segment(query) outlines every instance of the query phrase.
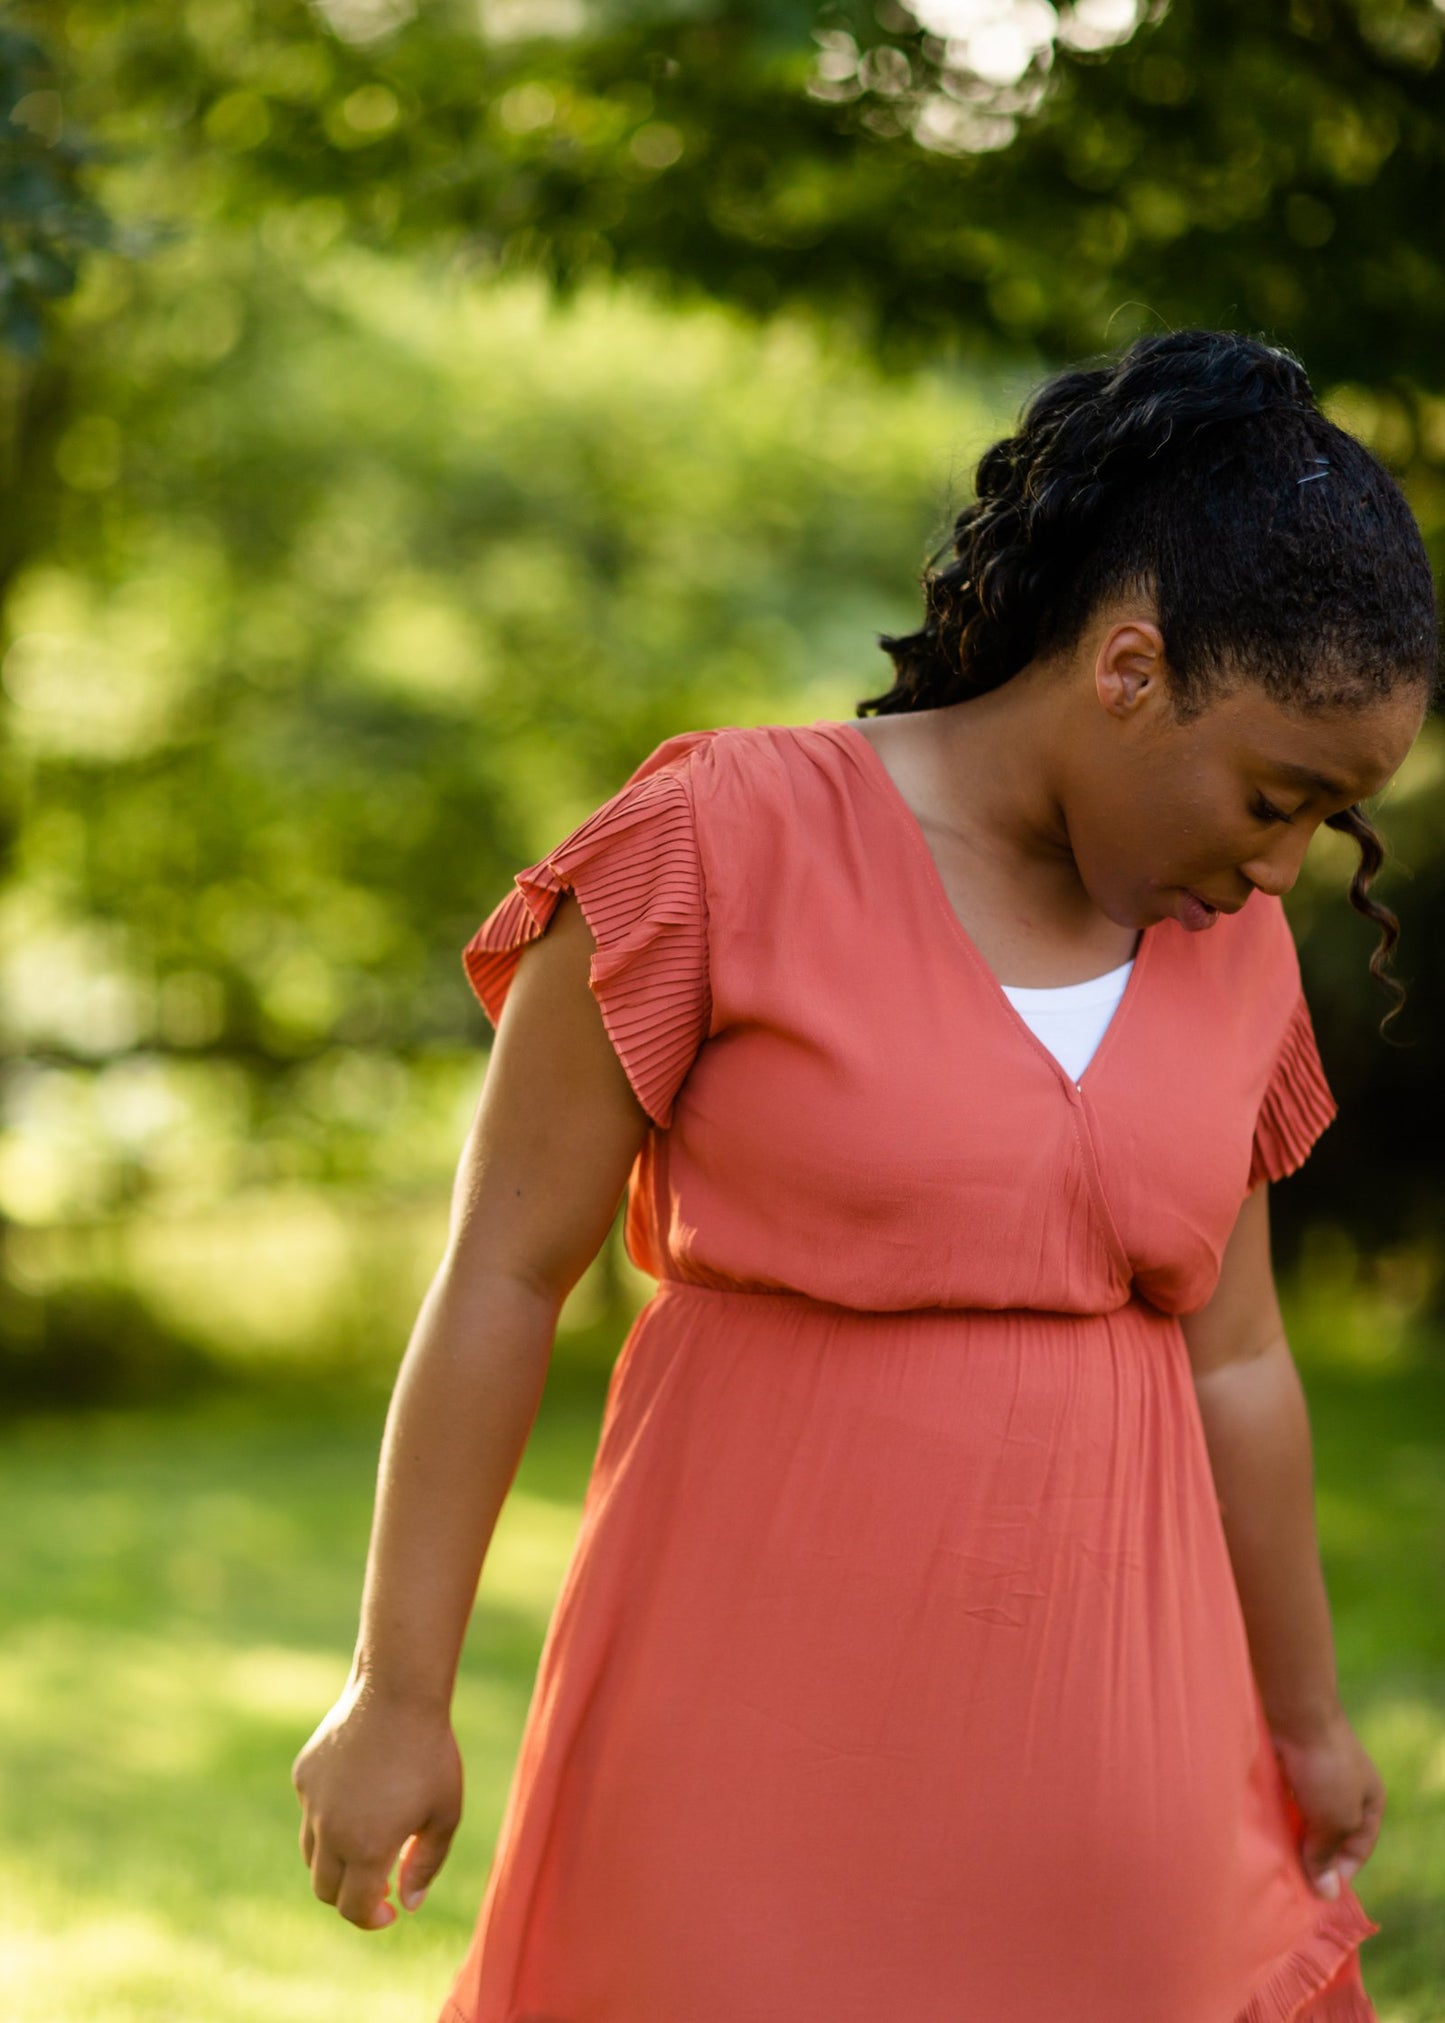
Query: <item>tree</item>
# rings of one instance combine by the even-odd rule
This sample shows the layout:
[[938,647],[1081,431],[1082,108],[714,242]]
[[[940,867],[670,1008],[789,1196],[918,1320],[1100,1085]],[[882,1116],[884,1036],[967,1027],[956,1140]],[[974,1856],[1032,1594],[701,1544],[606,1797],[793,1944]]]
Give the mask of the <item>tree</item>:
[[[50,621],[57,583],[0,599],[6,635],[30,628],[6,680],[39,698],[64,686],[44,633],[101,634],[155,542],[172,584],[205,583],[210,617],[191,642],[183,705],[152,753],[44,758],[39,802],[84,796],[92,836],[114,839],[68,869],[72,902],[134,943],[160,994],[144,1042],[244,1063],[275,1129],[317,1173],[357,1151],[343,1129],[307,1134],[308,1057],[331,1046],[406,1048],[406,1018],[449,1020],[431,951],[462,908],[461,838],[476,833],[492,867],[517,858],[490,751],[454,733],[447,697],[401,697],[344,677],[377,583],[343,583],[294,627],[295,560],[359,485],[379,486],[376,526],[407,523],[389,561],[440,625],[499,655],[506,677],[472,724],[518,741],[562,710],[596,772],[573,783],[582,804],[654,735],[671,640],[654,657],[635,629],[661,581],[635,498],[611,514],[582,493],[635,478],[610,444],[578,433],[577,495],[558,500],[496,448],[470,472],[451,465],[433,417],[449,395],[380,371],[386,328],[296,289],[288,268],[362,248],[381,295],[409,263],[475,280],[532,270],[562,299],[608,272],[768,319],[781,309],[852,336],[889,367],[941,359],[966,373],[1087,352],[1157,320],[1248,326],[1298,349],[1338,414],[1404,472],[1430,539],[1445,521],[1445,409],[1438,368],[1445,298],[1435,251],[1442,18],[1426,0],[1296,0],[1288,10],[1043,0],[802,5],[578,8],[575,0],[488,0],[484,10],[395,0],[67,1],[38,12],[63,88],[11,125],[69,189],[91,288],[39,304],[47,347],[27,364],[23,464],[0,512],[11,571],[40,556],[90,574],[91,615]],[[1380,1239],[1436,1212],[1433,1150],[1445,1113],[1420,1054],[1381,1050],[1359,923],[1300,894],[1306,972],[1331,979],[1326,1052],[1355,1078],[1345,1116],[1290,1197],[1300,1213],[1373,1214]],[[694,586],[742,636],[829,638],[825,584],[867,551],[866,514],[838,549],[811,528],[776,552],[790,583],[760,573],[746,596]],[[1445,900],[1445,841],[1432,796],[1415,797],[1401,829],[1414,870],[1403,967],[1418,982],[1406,1029],[1433,1032],[1445,978],[1418,969]],[[531,554],[533,605],[492,641],[498,575],[469,575],[468,539],[504,546],[516,517],[540,554],[552,519],[578,544],[579,567]],[[588,611],[613,628],[605,696],[569,658],[576,635],[552,619],[582,585]],[[384,801],[425,775],[441,818],[384,857]],[[377,899],[359,968],[345,947],[309,967],[300,945],[324,930],[332,888],[357,921]],[[279,849],[267,902],[247,915],[227,877],[261,810],[261,849]],[[190,270],[123,267],[147,230]],[[532,711],[508,703],[505,683],[536,664],[549,670]],[[174,902],[165,836],[185,836],[189,884]],[[666,698],[704,721],[704,681]],[[411,926],[422,889],[432,926],[420,945]],[[768,668],[809,677],[782,647]]]

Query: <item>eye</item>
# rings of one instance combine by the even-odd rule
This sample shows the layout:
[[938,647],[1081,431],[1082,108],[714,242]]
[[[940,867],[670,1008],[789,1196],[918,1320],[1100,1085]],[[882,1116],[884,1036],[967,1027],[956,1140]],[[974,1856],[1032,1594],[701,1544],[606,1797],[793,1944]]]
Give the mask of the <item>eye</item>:
[[1256,796],[1253,805],[1253,811],[1257,818],[1266,822],[1290,822],[1293,818],[1275,807],[1261,796]]

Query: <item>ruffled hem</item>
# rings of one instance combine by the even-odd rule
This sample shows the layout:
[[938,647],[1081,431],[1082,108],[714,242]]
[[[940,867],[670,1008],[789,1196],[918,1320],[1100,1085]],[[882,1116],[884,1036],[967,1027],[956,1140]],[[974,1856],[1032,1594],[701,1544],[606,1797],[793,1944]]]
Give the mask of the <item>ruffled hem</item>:
[[[1379,2023],[1378,2014],[1355,1974],[1337,1986],[1333,1985],[1364,1938],[1374,1935],[1381,1928],[1369,1918],[1356,1898],[1351,1897],[1329,1907],[1309,1939],[1277,1967],[1232,2023],[1324,2023]],[[445,2003],[437,2023],[472,2023],[472,2017],[452,1995]]]
[[1265,1179],[1275,1181],[1287,1177],[1302,1165],[1319,1136],[1337,1114],[1337,1106],[1325,1076],[1306,998],[1301,990],[1288,1023],[1256,1123],[1248,1188],[1252,1189]]
[[1232,2023],[1289,2023],[1297,2017],[1301,2023],[1378,2023],[1378,2015],[1355,1975],[1337,1988],[1330,1985],[1362,1941],[1381,1930],[1352,1894],[1327,1908],[1310,1936],[1274,1969]]
[[588,981],[615,1050],[643,1109],[660,1129],[670,1126],[675,1094],[709,1029],[711,1017],[706,904],[689,787],[684,768],[659,762],[659,753],[695,743],[698,733],[667,741],[621,789],[539,861],[514,875],[514,890],[490,913],[462,952],[470,985],[495,1026],[500,1018],[523,946],[542,935],[564,890],[574,892],[595,941]]

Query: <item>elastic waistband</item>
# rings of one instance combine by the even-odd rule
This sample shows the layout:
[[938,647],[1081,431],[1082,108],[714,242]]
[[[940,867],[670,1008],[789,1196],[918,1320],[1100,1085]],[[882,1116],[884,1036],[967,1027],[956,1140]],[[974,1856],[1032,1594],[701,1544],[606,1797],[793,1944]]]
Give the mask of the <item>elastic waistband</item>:
[[943,1312],[949,1309],[869,1309],[830,1301],[794,1288],[759,1286],[722,1286],[665,1276],[658,1282],[656,1296],[695,1298],[706,1302],[746,1304],[750,1311],[761,1306],[774,1306],[793,1311],[808,1311],[838,1317],[897,1317],[901,1311],[924,1311]]
[[841,1321],[862,1320],[877,1322],[931,1321],[1006,1326],[1026,1322],[1097,1326],[1100,1322],[1144,1319],[1166,1326],[1174,1318],[1138,1298],[1105,1313],[1092,1313],[1016,1307],[998,1308],[951,1305],[868,1308],[830,1301],[797,1289],[756,1286],[722,1286],[670,1277],[659,1279],[653,1299],[690,1300],[722,1306],[730,1302],[752,1314],[770,1307],[789,1314],[809,1315]]

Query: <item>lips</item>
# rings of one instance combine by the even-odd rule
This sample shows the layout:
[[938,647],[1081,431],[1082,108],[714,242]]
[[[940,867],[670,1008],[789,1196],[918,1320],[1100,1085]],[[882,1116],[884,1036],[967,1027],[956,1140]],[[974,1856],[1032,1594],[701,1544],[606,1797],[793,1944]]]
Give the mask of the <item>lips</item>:
[[1213,907],[1190,889],[1180,887],[1181,897],[1177,913],[1177,917],[1182,925],[1192,933],[1212,927],[1219,917],[1220,909]]

